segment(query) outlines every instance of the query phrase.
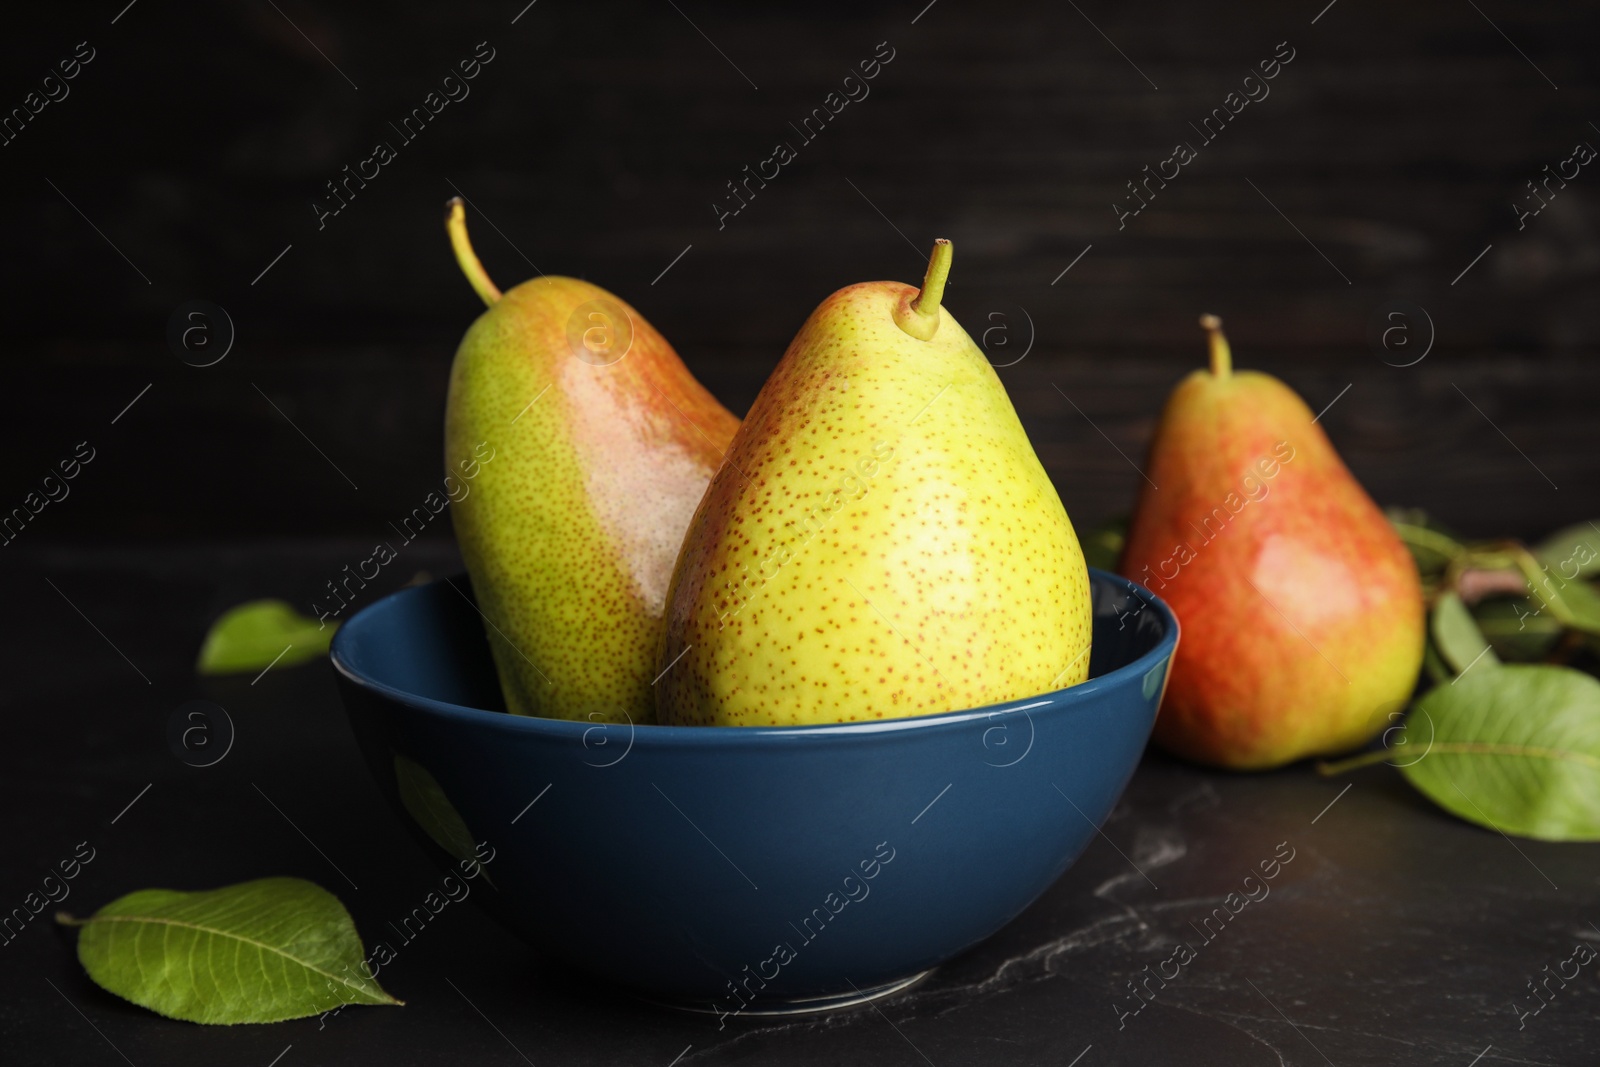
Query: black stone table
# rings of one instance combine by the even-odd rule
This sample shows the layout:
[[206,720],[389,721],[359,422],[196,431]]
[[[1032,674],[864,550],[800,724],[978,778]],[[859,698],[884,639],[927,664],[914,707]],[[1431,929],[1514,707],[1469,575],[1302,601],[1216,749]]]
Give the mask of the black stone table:
[[[40,916],[0,948],[0,1063],[54,1065],[562,1064],[589,1065],[813,1064],[1222,1065],[1592,1065],[1600,1042],[1600,960],[1535,998],[1529,982],[1556,972],[1580,944],[1600,950],[1600,847],[1511,840],[1435,811],[1386,766],[1330,782],[1304,766],[1249,777],[1201,770],[1150,754],[1088,853],[1027,912],[989,941],[897,996],[835,1014],[731,1023],[649,1007],[537,957],[471,906],[449,907],[384,969],[382,980],[405,1008],[349,1008],[333,1018],[264,1026],[204,1027],[165,1020],[98,990],[77,965],[71,936]],[[426,894],[438,875],[376,794],[347,727],[326,662],[219,680],[195,680],[192,661],[209,618],[245,598],[278,594],[303,605],[367,545],[320,543],[114,552],[12,547],[0,561],[0,592],[6,609],[0,792],[6,839],[0,908],[18,906],[51,867],[86,843],[95,851],[62,906],[84,914],[137,887],[207,888],[272,874],[306,877],[339,894],[368,938]],[[231,752],[206,769],[180,763],[165,740],[171,711],[197,696],[224,705],[238,729]],[[416,543],[388,581],[456,567],[450,548]]]

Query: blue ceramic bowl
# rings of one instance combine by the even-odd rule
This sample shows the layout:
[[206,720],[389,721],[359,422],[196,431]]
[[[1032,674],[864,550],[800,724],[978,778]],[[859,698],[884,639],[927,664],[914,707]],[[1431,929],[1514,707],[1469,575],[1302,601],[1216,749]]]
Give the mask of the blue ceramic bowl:
[[1007,704],[915,718],[803,727],[635,727],[514,716],[505,713],[483,628],[464,578],[401,591],[354,615],[333,639],[332,657],[353,729],[380,788],[430,851],[460,878],[475,851],[488,859],[471,895],[535,947],[655,1001],[728,1015],[804,1010],[841,1005],[899,988],[997,931],[1036,899],[1084,850],[1124,789],[1150,733],[1179,633],[1176,619],[1158,598],[1123,578],[1093,570],[1094,625],[1090,680],[1078,686]]

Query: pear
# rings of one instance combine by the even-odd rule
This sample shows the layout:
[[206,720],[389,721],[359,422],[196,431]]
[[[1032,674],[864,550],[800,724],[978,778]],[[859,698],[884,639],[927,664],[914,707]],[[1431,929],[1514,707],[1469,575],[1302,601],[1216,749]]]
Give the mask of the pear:
[[1086,567],[1073,527],[996,374],[972,340],[940,304],[952,257],[949,241],[935,244],[922,289],[889,280],[852,285],[830,295],[808,318],[759,394],[692,520],[673,577],[656,697],[659,722],[686,725],[777,725],[869,721],[976,707],[1073,685],[1087,677],[1092,612]]
[[609,722],[654,722],[651,688],[672,567],[691,517],[739,422],[694,379],[672,347],[635,309],[602,288],[571,277],[541,276],[500,294],[467,241],[462,201],[450,201],[447,225],[458,263],[488,308],[467,330],[451,369],[445,424],[445,455],[455,531],[477,598],[508,709],[519,714]]
[[1190,760],[1233,769],[1267,768],[1360,745],[1393,723],[1415,685],[1424,652],[1424,605],[1418,570],[1388,521],[1348,470],[1308,408],[1286,384],[1264,373],[1232,371],[1231,353],[1217,317],[1201,319],[1210,336],[1211,367],[1186,376],[1168,399],[1152,443],[1143,486],[1119,570],[1168,601],[1180,619],[1183,635],[1154,731],[1156,743]]

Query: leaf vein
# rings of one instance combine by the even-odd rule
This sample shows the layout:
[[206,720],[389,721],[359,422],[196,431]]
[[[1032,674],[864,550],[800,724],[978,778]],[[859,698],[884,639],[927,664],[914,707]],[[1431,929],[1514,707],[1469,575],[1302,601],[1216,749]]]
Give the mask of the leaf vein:
[[170,927],[180,927],[222,938],[238,941],[282,957],[308,970],[322,975],[366,996],[373,996],[372,992],[363,984],[324,970],[312,963],[301,959],[277,947],[237,933],[216,929],[196,923],[162,917],[142,916],[120,916],[94,916],[83,921],[83,925],[106,923],[158,924]]
[[1432,751],[1439,752],[1467,754],[1481,754],[1526,757],[1578,763],[1600,771],[1600,758],[1584,753],[1538,746],[1519,745],[1500,742],[1435,742]]

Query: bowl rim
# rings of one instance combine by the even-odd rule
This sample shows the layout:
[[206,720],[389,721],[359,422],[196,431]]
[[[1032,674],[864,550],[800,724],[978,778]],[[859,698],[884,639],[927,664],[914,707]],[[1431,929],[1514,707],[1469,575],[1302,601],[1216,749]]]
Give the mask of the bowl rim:
[[455,576],[397,590],[355,613],[332,636],[329,659],[334,668],[347,682],[422,712],[513,733],[588,740],[590,731],[628,728],[630,741],[642,733],[655,745],[757,743],[787,739],[812,739],[890,735],[919,730],[932,730],[1048,707],[1052,712],[1081,705],[1097,692],[1143,675],[1162,659],[1170,662],[1180,637],[1181,624],[1168,604],[1140,584],[1115,573],[1092,566],[1088,568],[1091,592],[1096,580],[1121,586],[1156,610],[1164,630],[1154,647],[1130,662],[1107,673],[1066,688],[982,706],[924,715],[851,722],[776,726],[688,726],[572,720],[527,716],[457,704],[405,691],[359,671],[348,662],[344,649],[365,617],[379,612],[401,597],[414,596]]

